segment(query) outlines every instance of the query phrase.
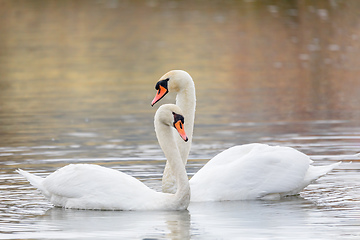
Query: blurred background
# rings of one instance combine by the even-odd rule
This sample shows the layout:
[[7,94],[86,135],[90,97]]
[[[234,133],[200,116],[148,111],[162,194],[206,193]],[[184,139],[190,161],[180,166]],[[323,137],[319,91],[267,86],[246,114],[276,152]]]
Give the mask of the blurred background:
[[[158,147],[153,128],[153,116],[158,106],[151,108],[150,103],[155,94],[154,86],[158,79],[169,70],[180,69],[188,71],[195,81],[197,93],[197,108],[192,158],[210,158],[218,151],[235,144],[242,144],[255,141],[281,143],[298,147],[307,153],[316,151],[311,144],[325,134],[351,142],[349,149],[337,149],[336,153],[357,152],[360,132],[360,57],[360,1],[354,0],[262,0],[207,1],[107,0],[16,0],[12,1],[0,0],[0,158],[7,160],[62,159],[102,157],[124,157],[159,156],[161,152]],[[304,146],[297,142],[298,136],[306,135],[311,143]],[[174,102],[173,96],[169,96],[161,103]]]
[[[352,0],[108,0],[0,0],[0,237],[12,239],[77,239],[86,237],[112,239],[166,239],[213,238],[278,239],[359,239],[360,184],[360,0]],[[175,102],[174,95],[170,95],[151,108],[150,104],[156,92],[154,86],[161,76],[172,69],[181,69],[190,73],[196,84],[197,104],[194,137],[187,168],[189,178],[217,153],[234,145],[256,142],[293,147],[309,155],[318,166],[343,161],[340,167],[305,189],[298,198],[272,202],[262,201],[190,205],[190,212],[157,212],[153,213],[85,211],[67,211],[55,208],[23,178],[14,171],[18,167],[44,177],[68,163],[93,163],[119,170],[139,179],[150,187],[160,191],[165,158],[156,140],[153,123],[154,112],[162,103]]]

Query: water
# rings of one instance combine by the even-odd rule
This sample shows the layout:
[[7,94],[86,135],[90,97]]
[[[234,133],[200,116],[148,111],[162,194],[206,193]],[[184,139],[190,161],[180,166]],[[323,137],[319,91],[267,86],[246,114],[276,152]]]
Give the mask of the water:
[[[358,1],[317,1],[313,3],[298,1],[201,1],[112,1],[0,1],[0,239],[256,239],[358,239],[360,235],[360,116],[359,73],[360,27],[358,16],[360,5]],[[276,201],[246,201],[190,204],[188,211],[174,212],[139,212],[81,211],[55,208],[13,170],[20,168],[45,176],[68,163],[93,163],[120,170],[143,181],[149,186],[160,191],[164,157],[156,140],[153,127],[153,116],[157,107],[151,108],[150,103],[155,93],[154,86],[159,77],[170,69],[185,69],[193,76],[197,90],[197,109],[193,144],[187,169],[190,177],[217,153],[233,145],[257,142],[294,147],[311,156],[317,166],[343,161],[340,167],[307,188],[298,196]],[[164,102],[173,102],[173,96],[167,96]]]

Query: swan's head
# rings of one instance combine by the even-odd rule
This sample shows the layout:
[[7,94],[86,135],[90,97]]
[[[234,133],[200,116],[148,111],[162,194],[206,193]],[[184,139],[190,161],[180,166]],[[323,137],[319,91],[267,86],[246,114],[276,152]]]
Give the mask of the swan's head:
[[172,70],[163,75],[156,84],[155,88],[157,91],[157,93],[151,104],[152,106],[159,101],[169,92],[180,92],[188,83],[192,82],[192,78],[191,77],[186,71],[180,70]]
[[173,104],[165,104],[160,106],[155,115],[155,121],[161,122],[161,123],[165,125],[172,126],[177,130],[181,137],[185,142],[189,140],[185,132],[184,127],[184,118],[181,109],[177,106]]

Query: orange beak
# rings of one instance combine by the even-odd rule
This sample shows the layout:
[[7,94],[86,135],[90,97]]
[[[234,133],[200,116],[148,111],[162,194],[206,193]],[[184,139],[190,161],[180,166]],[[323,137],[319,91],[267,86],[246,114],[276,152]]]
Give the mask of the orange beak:
[[188,138],[186,134],[182,123],[180,119],[179,122],[178,120],[175,124],[174,122],[174,126],[179,133],[183,140],[186,142],[188,141]]
[[163,86],[159,86],[158,92],[157,93],[152,102],[151,101],[151,106],[152,106],[164,97],[168,92],[168,90],[164,87]]

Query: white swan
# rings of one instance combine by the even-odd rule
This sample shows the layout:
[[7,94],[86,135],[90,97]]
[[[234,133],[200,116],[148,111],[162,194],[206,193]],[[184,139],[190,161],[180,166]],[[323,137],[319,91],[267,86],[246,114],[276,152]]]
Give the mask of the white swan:
[[[256,199],[261,198],[276,199],[285,196],[298,194],[302,189],[315,180],[324,175],[340,164],[341,162],[326,166],[311,166],[312,160],[306,155],[290,147],[270,146],[265,144],[253,143],[230,148],[220,153],[213,158],[190,179],[191,197],[191,201],[215,201]],[[191,147],[196,100],[194,83],[191,77],[187,72],[180,70],[174,70],[163,75],[157,83],[155,88],[157,93],[151,104],[153,105],[160,100],[169,92],[173,92],[177,93],[176,104],[181,107],[187,122],[186,130],[190,141],[186,144],[177,141],[184,164]],[[163,179],[163,192],[174,192],[176,187],[174,178],[169,170],[171,168],[165,168]]]
[[39,177],[20,169],[16,171],[22,175],[35,187],[39,189],[50,202],[56,206],[68,208],[83,209],[122,210],[183,210],[187,208],[190,200],[190,190],[185,167],[182,162],[180,154],[175,142],[172,127],[175,127],[183,140],[187,141],[187,137],[183,128],[184,120],[180,108],[172,104],[167,104],[160,107],[156,113],[154,122],[156,134],[160,145],[165,154],[177,182],[177,190],[175,194],[157,192],[149,188],[144,184],[138,180],[130,176],[119,171],[92,164],[74,164],[68,165],[56,171],[45,178]]

